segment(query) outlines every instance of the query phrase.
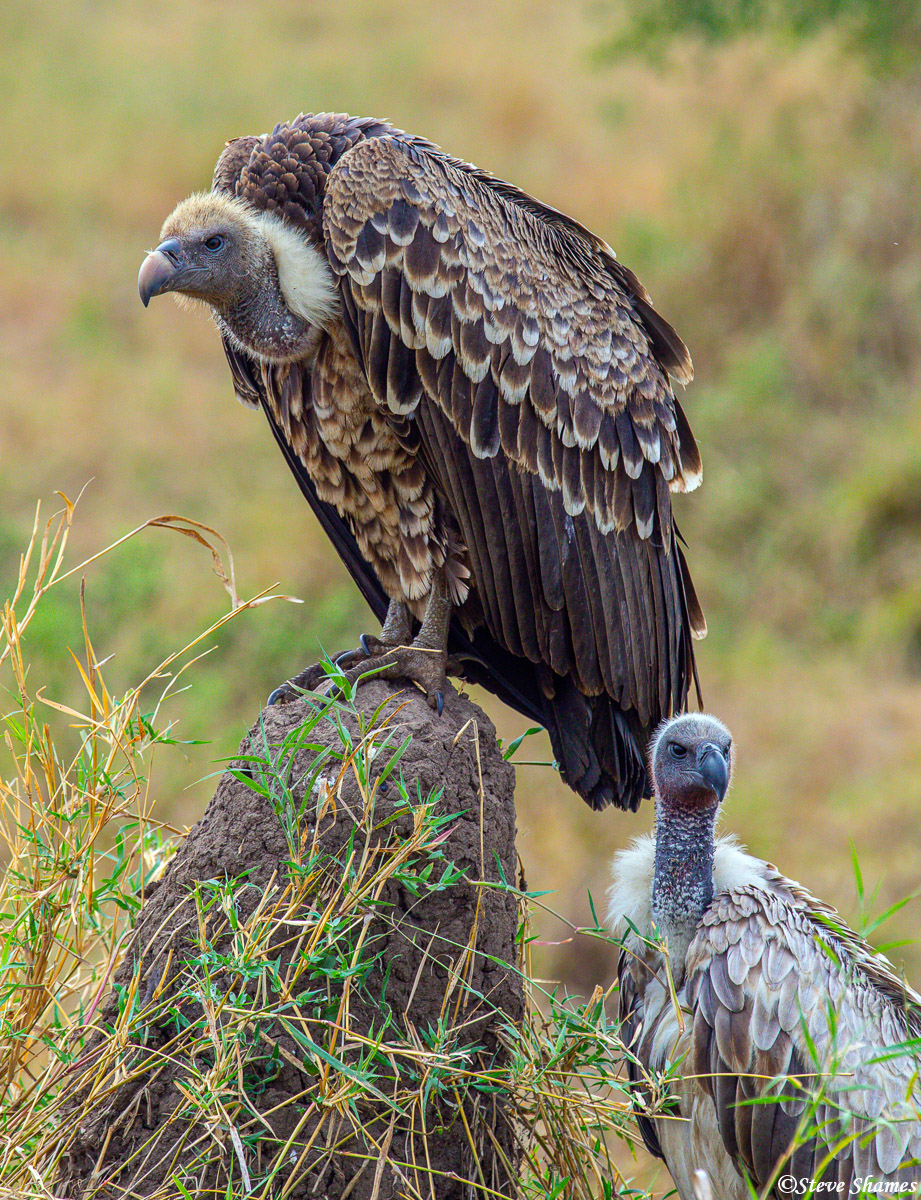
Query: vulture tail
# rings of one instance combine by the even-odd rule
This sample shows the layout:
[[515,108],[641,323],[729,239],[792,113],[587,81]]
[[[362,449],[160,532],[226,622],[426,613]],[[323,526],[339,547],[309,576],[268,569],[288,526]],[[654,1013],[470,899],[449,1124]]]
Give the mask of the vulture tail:
[[635,811],[643,798],[651,795],[646,772],[644,750],[654,730],[644,728],[634,713],[624,713],[608,694],[586,696],[578,690],[572,680],[513,655],[493,641],[482,627],[471,638],[455,619],[449,638],[449,654],[460,663],[462,678],[485,688],[523,715],[546,728],[562,778],[593,810],[600,811],[612,803],[625,810]]
[[544,720],[563,779],[597,812],[612,803],[625,810],[635,811],[643,798],[650,795],[643,750],[649,738],[632,713],[624,713],[608,694],[586,696],[578,691],[570,679],[555,676],[556,694],[546,700]]

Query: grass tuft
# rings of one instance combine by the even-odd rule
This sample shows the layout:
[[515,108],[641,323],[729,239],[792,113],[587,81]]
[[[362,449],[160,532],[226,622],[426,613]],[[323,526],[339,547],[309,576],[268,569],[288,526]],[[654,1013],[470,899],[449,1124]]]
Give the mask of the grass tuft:
[[[8,868],[0,889],[3,934],[0,955],[0,1195],[55,1197],[83,1117],[99,1128],[98,1155],[88,1194],[104,1195],[121,1127],[136,1115],[151,1079],[170,1071],[178,1099],[166,1123],[176,1165],[158,1185],[157,1196],[200,1195],[197,1182],[218,1169],[226,1196],[288,1195],[300,1174],[333,1148],[360,1158],[371,1173],[387,1155],[411,1198],[438,1195],[437,1167],[399,1157],[398,1131],[436,1131],[452,1113],[469,1145],[471,1195],[494,1195],[487,1164],[501,1158],[520,1180],[521,1196],[613,1197],[628,1188],[609,1154],[612,1139],[633,1143],[630,1101],[618,1074],[623,1052],[599,989],[587,1001],[568,998],[531,977],[530,897],[499,872],[498,880],[469,879],[444,850],[456,816],[439,807],[440,793],[422,796],[400,767],[408,746],[390,705],[365,717],[346,699],[316,705],[310,718],[277,744],[267,736],[229,766],[230,774],[272,805],[284,832],[287,862],[268,888],[247,878],[199,880],[193,890],[183,943],[150,971],[144,962],[123,966],[133,924],[176,850],[181,831],[158,820],[147,802],[154,747],[181,745],[168,715],[180,679],[215,628],[263,598],[241,603],[233,583],[232,559],[215,532],[176,517],[158,521],[206,545],[233,601],[230,612],[117,698],[109,689],[85,622],[85,568],[63,568],[75,506],[65,499],[63,509],[43,525],[39,515],[4,617],[1,657],[11,704],[3,717],[5,748],[0,826]],[[437,1022],[414,1029],[388,1009],[374,922],[392,922],[384,896],[390,885],[423,899],[465,884],[510,894],[519,908],[518,961],[501,965],[522,982],[526,1003],[523,1021],[497,1008],[489,1013],[491,1035],[467,1013],[493,1004],[470,984],[474,942],[449,948],[456,962]],[[84,711],[55,701],[30,671],[22,637],[50,590],[78,576],[83,645],[70,659],[87,697]],[[346,776],[363,799],[353,835],[334,862],[317,837],[318,815],[342,803]],[[294,1068],[304,1083],[287,1122],[262,1102],[282,1071]],[[153,1134],[127,1165],[140,1173],[162,1139]],[[349,1134],[358,1131],[372,1151],[350,1148]],[[317,737],[320,726],[335,729],[332,744]],[[504,1105],[503,1134],[491,1115]],[[357,1014],[379,1011],[370,1028]]]

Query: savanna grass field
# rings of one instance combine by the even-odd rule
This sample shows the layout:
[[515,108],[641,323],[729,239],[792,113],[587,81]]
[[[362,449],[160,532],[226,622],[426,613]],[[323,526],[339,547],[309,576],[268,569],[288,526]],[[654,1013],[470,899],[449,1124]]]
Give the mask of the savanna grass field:
[[[95,560],[48,590],[21,639],[22,660],[42,719],[65,752],[75,737],[67,707],[85,711],[86,628],[112,695],[120,695],[227,613],[228,597],[201,542],[152,526],[96,560],[97,553],[151,519],[175,513],[218,531],[232,551],[238,596],[283,596],[248,609],[204,639],[165,708],[173,744],[158,747],[144,785],[146,810],[177,831],[196,822],[226,761],[275,685],[319,654],[352,646],[374,621],[299,494],[262,418],[236,404],[217,334],[207,320],[162,300],[145,312],[136,294],[137,269],[177,200],[207,186],[224,141],[309,110],[384,116],[537,195],[605,237],[690,347],[696,378],[681,398],[705,461],[703,487],[674,504],[710,632],[697,651],[704,704],[734,731],[738,767],[723,827],[832,904],[920,984],[921,862],[921,80],[916,69],[882,70],[833,22],[796,37],[756,30],[711,44],[689,33],[660,56],[613,53],[610,38],[626,15],[616,5],[537,2],[397,3],[63,3],[4,4],[0,13],[3,167],[0,171],[0,435],[3,499],[0,515],[1,595],[13,595],[39,501],[43,522],[62,506],[57,491],[76,502],[64,569]],[[553,893],[536,917],[535,971],[585,995],[611,983],[614,949],[572,933],[602,909],[612,852],[651,826],[652,812],[592,814],[557,778],[544,735],[527,738],[517,752],[518,848],[530,888]],[[509,743],[526,724],[490,696],[473,692]],[[0,708],[15,714],[18,690],[9,663],[0,666]],[[10,742],[0,748],[0,780],[14,776]],[[148,684],[152,707],[164,682]]]

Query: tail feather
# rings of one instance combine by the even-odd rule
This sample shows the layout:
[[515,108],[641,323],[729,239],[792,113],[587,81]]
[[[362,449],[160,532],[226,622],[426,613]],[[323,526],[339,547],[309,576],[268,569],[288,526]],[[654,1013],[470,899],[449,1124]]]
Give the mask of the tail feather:
[[569,677],[558,675],[543,664],[535,664],[511,654],[496,643],[481,626],[472,636],[454,619],[449,638],[449,655],[460,675],[469,682],[483,686],[525,716],[547,729],[562,779],[597,812],[612,804],[635,812],[643,798],[650,795],[645,764],[645,748],[654,729],[643,726],[635,712],[623,712],[616,701],[605,693],[586,697]]
[[545,699],[544,720],[563,779],[597,812],[612,803],[625,810],[635,811],[643,798],[650,794],[643,750],[652,732],[640,728],[634,713],[623,713],[614,700],[605,693],[587,697],[576,689],[571,680],[557,676],[554,681],[558,685],[553,696]]

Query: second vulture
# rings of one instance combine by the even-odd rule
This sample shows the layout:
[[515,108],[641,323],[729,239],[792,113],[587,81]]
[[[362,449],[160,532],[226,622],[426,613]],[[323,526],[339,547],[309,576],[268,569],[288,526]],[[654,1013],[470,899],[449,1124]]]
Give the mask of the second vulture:
[[609,916],[623,944],[618,969],[621,1035],[629,1048],[628,1069],[639,1102],[656,1100],[638,1119],[646,1148],[666,1161],[680,1199],[749,1200],[753,1197],[917,1195],[921,1180],[921,997],[898,976],[887,959],[844,923],[837,912],[770,864],[750,856],[730,838],[713,836],[717,815],[730,782],[733,754],[730,733],[714,716],[686,714],[662,725],[649,751],[656,810],[655,834],[642,837],[615,857]]
[[370,670],[418,682],[437,706],[447,670],[483,685],[548,730],[564,780],[593,807],[636,807],[648,790],[643,749],[662,718],[685,707],[695,667],[691,638],[706,631],[672,518],[670,493],[694,489],[702,477],[698,449],[672,387],[693,375],[686,347],[607,244],[576,222],[509,185],[380,120],[319,113],[279,125],[269,134],[231,140],[218,161],[211,191],[185,199],[168,218],[138,277],[142,300],[170,290],[210,308],[220,332],[239,400],[263,410],[303,493],[384,628],[341,662],[353,680]]

